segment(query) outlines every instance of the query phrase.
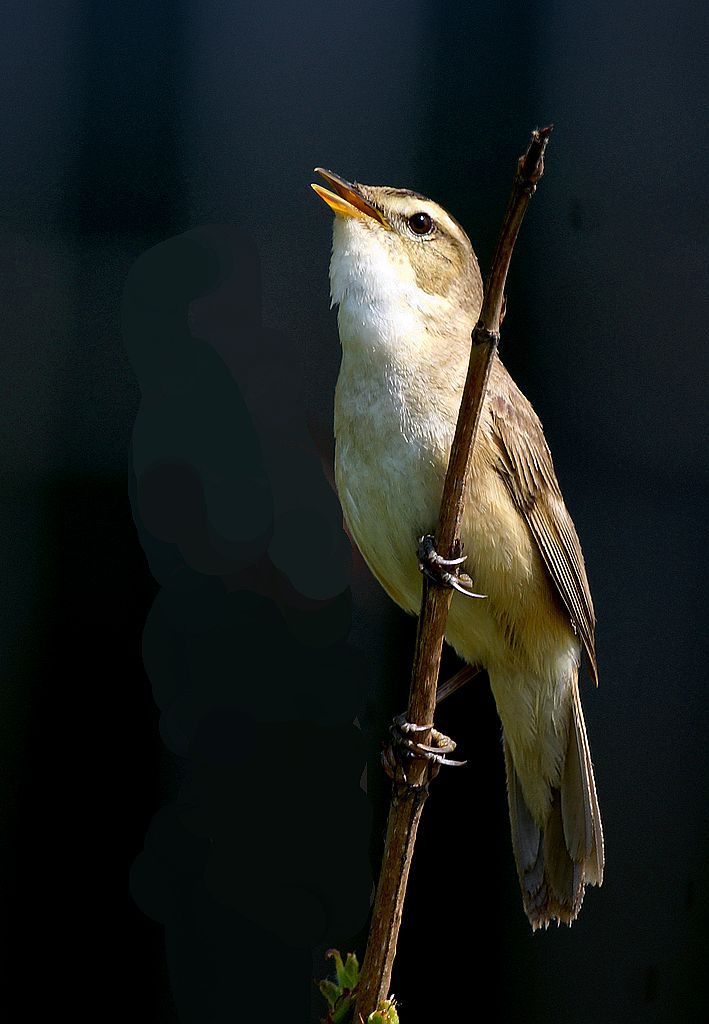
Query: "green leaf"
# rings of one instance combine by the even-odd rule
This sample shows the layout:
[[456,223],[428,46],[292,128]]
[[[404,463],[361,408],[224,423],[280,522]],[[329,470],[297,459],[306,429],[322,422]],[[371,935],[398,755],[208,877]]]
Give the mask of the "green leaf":
[[352,1013],[354,1005],[354,999],[348,995],[343,997],[342,1001],[331,1014],[331,1018],[332,1024],[350,1024],[352,1017]]
[[359,979],[359,966],[357,958],[354,953],[349,953],[344,964],[339,950],[333,949],[327,951],[326,955],[334,960],[338,985],[343,989],[351,989],[355,987]]
[[[318,982],[319,990],[328,1003],[329,1011],[325,1024],[351,1024],[352,1013],[355,1000],[354,990],[359,980],[359,965],[355,954],[349,952],[344,963],[338,950],[332,949],[327,951],[326,955],[333,960],[335,965],[336,981],[326,979]],[[384,1024],[391,1024],[388,1020]]]
[[355,953],[349,953],[343,966],[341,976],[338,972],[338,979],[344,988],[352,989],[357,985],[359,978],[359,964]]
[[332,1010],[341,994],[341,990],[335,983],[328,979],[323,979],[317,984],[321,993],[326,1000],[330,1008]]
[[336,972],[337,981],[341,989],[343,987],[342,976],[344,972],[344,966],[340,952],[336,949],[331,949],[326,952],[326,956],[334,960]]

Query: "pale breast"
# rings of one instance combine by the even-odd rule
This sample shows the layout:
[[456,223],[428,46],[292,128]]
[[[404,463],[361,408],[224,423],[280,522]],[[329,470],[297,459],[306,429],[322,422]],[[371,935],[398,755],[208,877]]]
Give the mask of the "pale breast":
[[[419,612],[422,585],[417,556],[418,538],[435,531],[451,441],[452,423],[447,426],[437,413],[429,423],[418,414],[412,423],[412,397],[401,384],[369,391],[363,375],[352,372],[356,368],[345,358],[338,384],[335,406],[336,457],[335,468],[338,491],[348,527],[369,567],[391,597],[408,612]],[[472,600],[454,594],[450,620],[449,638],[460,652],[463,631],[467,660],[485,662],[489,653],[506,645],[505,633],[487,601]],[[466,550],[469,554],[469,571],[477,583],[477,560],[510,569],[511,555],[506,549],[506,524],[499,508],[484,506],[486,523],[480,526],[480,536],[466,538]],[[487,530],[498,536],[491,544]],[[484,573],[485,581],[490,581],[491,572]],[[484,534],[484,542],[476,549]]]
[[338,492],[348,527],[370,568],[391,596],[409,612],[419,611],[421,585],[416,553],[418,538],[434,528],[443,481],[440,466],[421,445],[407,440],[391,420],[392,410],[383,409],[387,402],[380,401],[358,408],[355,421],[340,405],[335,421],[336,437],[335,473]]
[[[336,463],[335,467],[337,487],[348,528],[374,575],[395,601],[408,612],[418,613],[421,597],[421,580],[416,552],[419,537],[435,530],[449,453],[453,426],[436,414],[432,422],[418,415],[412,420],[414,399],[401,379],[371,390],[359,364],[344,358],[335,400]],[[515,508],[490,458],[488,422],[484,416],[473,457],[462,534],[465,554],[469,557],[463,569],[472,577],[475,589],[487,595],[484,601],[453,595],[447,638],[466,660],[488,667],[505,662],[545,661],[546,651],[532,649],[530,637],[545,636],[552,645],[568,644],[568,626],[553,599],[545,571],[527,526]]]

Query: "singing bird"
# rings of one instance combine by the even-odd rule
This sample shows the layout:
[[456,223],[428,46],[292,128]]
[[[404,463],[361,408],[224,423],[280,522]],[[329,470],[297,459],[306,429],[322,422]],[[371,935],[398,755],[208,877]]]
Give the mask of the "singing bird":
[[[513,848],[526,912],[534,930],[555,920],[570,924],[579,912],[586,884],[602,884],[604,860],[602,828],[578,684],[582,648],[596,683],[595,618],[580,542],[564,502],[539,419],[496,355],[492,368],[467,481],[465,510],[461,531],[466,571],[484,600],[453,593],[445,638],[468,664],[486,669],[502,725]],[[419,538],[434,531],[470,353],[471,332],[480,312],[483,290],[477,259],[464,229],[441,206],[414,191],[349,182],[330,171],[315,168],[328,184],[311,186],[335,213],[330,277],[332,305],[337,305],[342,359],[335,395],[336,483],[347,526],[371,570],[394,601],[411,614],[420,611],[422,584],[416,553]]]

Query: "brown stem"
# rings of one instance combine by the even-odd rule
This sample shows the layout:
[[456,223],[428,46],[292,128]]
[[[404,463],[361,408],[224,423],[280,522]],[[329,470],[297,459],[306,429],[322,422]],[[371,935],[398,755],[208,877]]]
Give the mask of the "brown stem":
[[[444,487],[436,536],[436,550],[445,557],[455,557],[460,549],[459,535],[464,503],[464,485],[494,355],[497,348],[506,277],[519,228],[530,199],[543,172],[544,153],[553,125],[534,131],[526,153],[519,159],[517,172],[484,293],[481,314],[473,331],[470,360]],[[418,827],[431,776],[430,761],[414,757],[408,766],[406,782],[394,782],[384,852],[367,947],[361,971],[354,1021],[361,1024],[388,995],[407,883]],[[446,622],[453,591],[430,582],[425,575],[408,707],[408,720],[415,723],[432,723],[436,705],[437,686]],[[418,743],[429,744],[431,739],[429,731],[417,734]]]

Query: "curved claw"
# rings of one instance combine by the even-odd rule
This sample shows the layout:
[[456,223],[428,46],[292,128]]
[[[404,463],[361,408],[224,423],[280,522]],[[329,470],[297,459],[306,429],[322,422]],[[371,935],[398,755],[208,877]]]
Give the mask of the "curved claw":
[[452,574],[446,573],[444,577],[446,583],[458,592],[468,597],[481,599],[485,599],[487,595],[474,592],[461,583],[458,577],[453,576]]
[[[397,766],[401,771],[406,782],[406,774],[403,770],[403,763],[399,759],[402,755],[397,755],[397,749],[403,751],[403,757],[421,757],[430,762],[437,770],[439,766],[462,766],[468,762],[456,760],[444,756],[456,750],[456,743],[449,737],[435,729],[432,724],[423,725],[408,722],[404,713],[396,716],[391,727],[392,741],[382,754],[382,761],[386,772],[393,780],[396,776]],[[432,744],[419,743],[413,739],[409,738],[409,734],[430,731]]]
[[468,556],[464,555],[458,558],[447,559],[437,554],[435,560],[438,565],[449,566],[453,566],[460,565],[466,561]]
[[433,723],[420,725],[406,721],[405,712],[395,717],[394,724],[399,728],[402,733],[411,732],[422,732],[434,729]]
[[407,748],[415,753],[428,758],[436,764],[451,766],[462,766],[468,762],[464,760],[459,761],[445,757],[444,755],[453,751],[457,745],[451,740],[447,746],[436,747],[410,742]]
[[[435,547],[435,540],[432,535],[426,534],[419,539],[418,556],[420,571],[429,578],[440,585],[447,586],[466,596],[483,599],[486,595],[476,593],[467,587],[463,581],[470,578],[465,575],[462,579],[458,574],[457,569],[467,559],[467,555],[453,558],[445,558],[438,554]],[[455,572],[450,572],[447,568],[453,568]]]
[[423,744],[414,743],[412,749],[419,751],[423,751],[428,753],[444,755],[448,753],[452,753],[456,748],[456,745],[454,741],[449,740],[449,742],[438,746],[434,746]]
[[438,764],[449,766],[464,766],[468,762],[465,760],[456,760],[443,757],[435,758]]

